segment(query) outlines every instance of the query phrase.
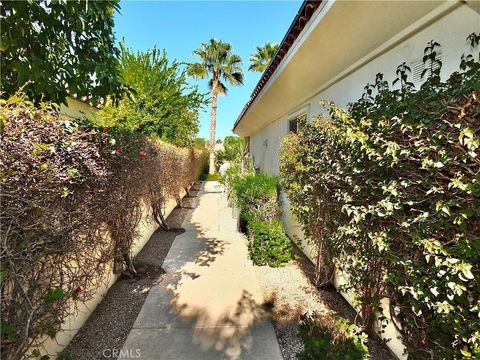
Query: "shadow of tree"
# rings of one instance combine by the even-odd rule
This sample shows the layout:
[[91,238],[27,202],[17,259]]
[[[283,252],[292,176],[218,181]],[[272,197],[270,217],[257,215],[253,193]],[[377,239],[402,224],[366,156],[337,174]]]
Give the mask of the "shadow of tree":
[[[255,279],[253,272],[247,273],[241,265],[231,264],[238,267],[232,270],[224,256],[236,263],[235,256],[245,256],[245,259],[237,261],[247,263],[246,253],[236,254],[239,244],[244,240],[239,236],[226,236],[212,226],[211,228],[199,219],[203,214],[198,213],[204,210],[198,208],[189,213],[185,221],[185,232],[177,237],[163,266],[166,271],[165,289],[170,295],[170,313],[183,321],[181,325],[192,329],[192,341],[203,350],[211,350],[221,353],[222,358],[234,360],[240,358],[242,353],[253,346],[254,340],[252,332],[268,315],[268,309],[265,305],[260,292],[251,291],[252,283]],[[221,188],[209,188],[207,195],[221,193]],[[205,188],[203,183],[200,195],[205,193]]]

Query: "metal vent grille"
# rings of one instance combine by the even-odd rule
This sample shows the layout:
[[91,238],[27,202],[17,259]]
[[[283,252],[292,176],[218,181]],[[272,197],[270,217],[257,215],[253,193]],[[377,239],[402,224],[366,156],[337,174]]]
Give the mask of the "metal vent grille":
[[[411,62],[409,65],[412,72],[413,83],[416,85],[423,83],[428,75],[427,73],[422,79],[422,73],[426,67],[429,68],[430,66],[430,59],[429,61],[428,59],[426,63],[423,62],[422,57]],[[442,59],[442,55],[440,49],[436,50],[437,54],[437,59],[441,61]],[[434,70],[438,69],[440,66],[437,62],[434,66]]]

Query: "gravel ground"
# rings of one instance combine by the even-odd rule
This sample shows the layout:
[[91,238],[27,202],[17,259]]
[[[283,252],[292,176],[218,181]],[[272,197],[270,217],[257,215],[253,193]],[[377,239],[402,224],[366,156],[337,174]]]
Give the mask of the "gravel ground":
[[133,278],[123,276],[111,287],[102,301],[97,307],[84,325],[72,340],[64,351],[71,354],[74,360],[111,359],[112,349],[121,349],[152,286],[161,281],[165,273],[161,266],[176,236],[184,231],[181,226],[188,212],[188,208],[196,207],[197,203],[198,184],[190,193],[191,197],[183,199],[183,209],[176,208],[166,220],[171,229],[169,232],[158,230],[154,233],[134,260],[135,265],[138,275]]
[[[296,360],[296,354],[303,349],[303,344],[298,335],[299,316],[307,312],[327,311],[337,314],[354,322],[356,313],[349,304],[333,286],[326,289],[318,289],[313,285],[314,265],[296,248],[296,260],[292,260],[283,267],[273,268],[266,266],[255,266],[257,276],[264,293],[265,300],[271,312],[273,323],[281,349],[284,360]],[[376,336],[370,336],[368,345],[371,360],[391,360],[395,359],[391,354],[384,343]]]

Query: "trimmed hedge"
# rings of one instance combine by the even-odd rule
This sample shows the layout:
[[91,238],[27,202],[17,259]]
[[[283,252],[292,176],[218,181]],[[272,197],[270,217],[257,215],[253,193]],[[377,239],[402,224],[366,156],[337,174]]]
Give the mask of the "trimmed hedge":
[[248,221],[252,218],[268,221],[273,219],[279,216],[278,187],[278,178],[262,173],[254,173],[234,178],[233,189],[235,196],[235,203],[240,210],[243,218]]
[[255,265],[269,265],[273,267],[277,267],[291,259],[291,240],[286,236],[283,225],[279,219],[280,211],[278,178],[264,173],[258,173],[250,172],[242,174],[239,165],[234,163],[227,171],[222,181],[226,185],[233,203],[240,209],[240,220],[246,222],[246,226],[249,242],[248,248],[250,257]]
[[2,140],[0,144],[0,194],[3,201],[0,212],[1,258],[1,325],[2,359],[18,359],[28,355],[27,350],[41,345],[41,339],[47,335],[54,338],[66,319],[75,312],[75,301],[86,302],[94,296],[100,283],[106,281],[114,263],[124,262],[124,268],[134,272],[130,253],[145,206],[150,209],[156,221],[164,225],[163,218],[166,201],[194,182],[206,158],[204,153],[190,149],[183,149],[154,140],[137,133],[125,133],[106,128],[96,128],[85,122],[60,119],[53,104],[43,103],[36,107],[20,93],[6,100],[0,99],[0,119]]
[[249,241],[248,246],[250,257],[255,265],[268,265],[273,267],[277,267],[288,261],[292,258],[291,249],[291,241],[286,235],[281,221],[277,219],[266,221],[255,219],[251,219],[248,223],[248,233]]
[[[315,119],[309,124],[302,124],[298,135],[290,134],[283,143],[281,153],[281,178],[295,213],[308,237],[314,240],[319,250],[320,272],[328,282],[336,265],[349,276],[345,288],[355,292],[365,324],[370,327],[377,318],[382,298],[389,298],[392,319],[380,315],[379,320],[397,325],[410,356],[415,359],[452,359],[480,357],[480,89],[480,63],[478,53],[462,56],[459,72],[453,73],[445,82],[439,78],[441,62],[436,59],[438,44],[431,41],[425,50],[425,81],[418,91],[409,80],[409,69],[404,62],[397,69],[396,88],[390,89],[382,74],[377,75],[375,83],[367,85],[365,95],[350,107],[350,114],[330,104],[324,104],[330,112],[330,118]],[[472,33],[468,39],[478,52],[480,36]]]

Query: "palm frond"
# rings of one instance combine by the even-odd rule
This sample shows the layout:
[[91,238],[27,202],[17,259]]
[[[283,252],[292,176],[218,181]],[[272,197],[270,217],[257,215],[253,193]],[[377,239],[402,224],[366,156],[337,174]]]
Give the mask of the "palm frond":
[[187,65],[187,74],[197,79],[202,79],[207,77],[209,72],[205,64],[199,63],[192,63]]
[[219,81],[217,84],[216,90],[216,94],[221,95],[227,95],[228,91],[228,90],[223,83]]
[[255,52],[251,54],[251,56],[249,60],[250,62],[249,70],[253,71],[262,72],[266,70],[278,50],[279,46],[278,44],[273,44],[268,42],[263,46],[257,46]]
[[232,53],[232,45],[213,38],[207,42],[201,44],[200,48],[195,50],[193,54],[199,56],[199,62],[195,64],[189,64],[189,69],[188,74],[196,78],[203,78],[210,76],[209,84],[210,88],[218,94],[227,94],[227,89],[224,83],[219,83],[216,89],[212,89],[213,85],[213,79],[220,79],[235,86],[243,84],[243,79],[242,60],[240,56]]

